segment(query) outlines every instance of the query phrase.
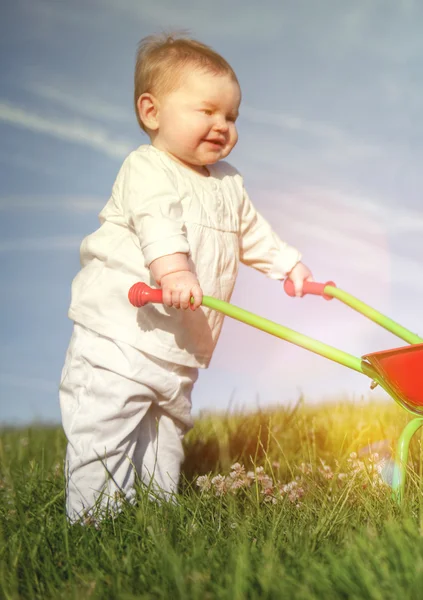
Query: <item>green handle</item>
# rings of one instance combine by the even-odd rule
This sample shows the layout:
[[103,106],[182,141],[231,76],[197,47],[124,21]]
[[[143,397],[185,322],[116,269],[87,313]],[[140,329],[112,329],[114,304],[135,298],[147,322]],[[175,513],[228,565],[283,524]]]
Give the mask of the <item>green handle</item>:
[[416,344],[423,343],[423,338],[412,332],[399,324],[348,293],[336,287],[327,286],[325,289],[325,293],[329,296],[335,297],[355,310],[359,312],[374,322],[378,324],[398,337],[410,344]]
[[[202,305],[222,313],[230,317],[315,353],[356,371],[365,374],[385,388],[383,381],[372,366],[361,359],[269,320],[222,300],[207,296],[203,296]],[[319,294],[328,297],[335,297],[411,344],[422,343],[423,339],[398,324],[349,294],[339,289],[334,285],[325,285],[309,282],[314,284],[312,288],[314,293],[319,289]],[[129,291],[128,298],[133,305],[139,307],[149,302],[162,302],[162,289],[151,289],[146,283],[135,283]],[[307,293],[307,287],[305,282],[303,293]],[[392,390],[387,390],[392,396]],[[194,302],[193,297],[190,304]]]
[[[210,296],[203,296],[202,305],[222,313],[230,317],[247,324],[301,347],[361,373],[369,374],[364,372],[361,359],[358,358],[307,336],[224,301]],[[133,305],[139,307],[143,306],[149,302],[162,302],[162,289],[151,289],[147,284],[141,283],[137,283],[129,290],[128,297]],[[191,304],[195,301],[191,298]]]
[[[314,282],[305,281],[303,284],[303,296],[308,294],[319,295],[327,299],[336,298],[362,314],[374,322],[378,324],[409,344],[415,344],[422,343],[423,339],[371,307],[350,294],[340,289],[332,281],[325,284]],[[295,296],[292,280],[286,279],[284,285],[285,292],[290,296]]]
[[363,373],[360,359],[326,344],[274,322],[226,302],[209,296],[203,296],[203,305],[223,313],[228,316],[242,322],[299,346],[359,372]]

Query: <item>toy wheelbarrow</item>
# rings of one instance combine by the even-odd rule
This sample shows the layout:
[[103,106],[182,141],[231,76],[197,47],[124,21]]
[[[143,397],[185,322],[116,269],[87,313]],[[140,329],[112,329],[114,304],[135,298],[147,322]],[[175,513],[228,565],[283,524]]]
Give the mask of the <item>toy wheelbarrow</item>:
[[[303,295],[308,294],[318,295],[327,300],[336,298],[408,343],[410,345],[364,355],[361,359],[356,357],[224,301],[208,296],[203,296],[202,305],[218,311],[230,317],[250,325],[368,376],[372,380],[371,389],[379,385],[402,407],[415,416],[406,426],[400,436],[397,446],[395,465],[392,483],[393,497],[401,505],[404,494],[409,445],[412,437],[423,424],[423,339],[336,286],[333,282],[322,283],[304,282]],[[162,289],[154,289],[143,283],[136,283],[128,292],[129,302],[138,308],[149,302],[162,303]],[[283,286],[289,296],[295,296],[293,282],[287,279]]]

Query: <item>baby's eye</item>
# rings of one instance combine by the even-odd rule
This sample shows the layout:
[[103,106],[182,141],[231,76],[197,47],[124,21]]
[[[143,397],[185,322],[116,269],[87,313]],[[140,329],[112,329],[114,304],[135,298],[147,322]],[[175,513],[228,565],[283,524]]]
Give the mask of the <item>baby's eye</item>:
[[212,110],[208,109],[203,109],[203,112],[208,115],[212,115]]

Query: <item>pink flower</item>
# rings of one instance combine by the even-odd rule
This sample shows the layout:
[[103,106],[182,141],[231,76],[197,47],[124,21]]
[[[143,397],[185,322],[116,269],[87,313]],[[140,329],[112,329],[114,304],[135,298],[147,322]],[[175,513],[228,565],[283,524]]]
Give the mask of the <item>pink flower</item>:
[[245,470],[244,466],[239,463],[234,463],[231,467],[230,477],[234,479],[240,478],[244,476],[245,474]]
[[212,485],[214,486],[215,492],[216,495],[219,496],[223,495],[227,490],[226,485],[226,479],[225,477],[221,475],[216,475],[211,481]]

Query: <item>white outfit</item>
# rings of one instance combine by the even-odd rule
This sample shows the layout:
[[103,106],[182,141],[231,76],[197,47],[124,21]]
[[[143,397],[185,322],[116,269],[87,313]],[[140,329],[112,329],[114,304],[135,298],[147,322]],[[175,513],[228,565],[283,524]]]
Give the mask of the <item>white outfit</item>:
[[[204,306],[194,311],[169,308],[161,304],[150,304],[138,309],[128,302],[128,290],[139,280],[157,288],[148,267],[155,258],[179,252],[187,253],[191,270],[197,275],[203,294],[230,301],[240,262],[259,270],[272,279],[282,279],[302,258],[298,251],[279,239],[268,223],[253,207],[238,171],[223,160],[208,167],[211,177],[204,177],[171,159],[167,154],[149,145],[142,145],[128,156],[121,167],[108,202],[100,214],[101,227],[81,243],[81,270],[73,281],[69,317],[77,324],[64,367],[61,395],[63,425],[69,441],[68,450],[69,476],[78,479],[74,487],[69,487],[68,514],[75,514],[94,497],[87,490],[89,485],[97,490],[104,481],[104,468],[93,457],[92,444],[116,464],[116,482],[129,497],[133,475],[128,475],[124,454],[141,457],[134,467],[145,481],[144,467],[149,447],[155,444],[150,423],[159,410],[161,426],[172,450],[166,450],[163,439],[159,450],[165,456],[174,451],[178,465],[169,469],[176,481],[182,454],[169,420],[176,419],[188,429],[191,425],[189,392],[198,374],[198,368],[208,368],[225,316]],[[177,393],[172,385],[176,373],[186,381]],[[78,338],[91,340],[85,344],[77,344]],[[136,438],[145,451],[143,456],[136,443]],[[174,489],[174,485],[165,484],[164,491]],[[157,463],[162,473],[161,459],[157,454]],[[123,366],[121,352],[129,362]],[[163,484],[163,476],[153,478]],[[89,348],[92,358],[86,357]]]
[[275,279],[282,279],[302,257],[298,251],[280,240],[263,217],[255,211],[244,187],[242,176],[230,165],[223,161],[210,166],[211,177],[204,177],[174,161],[165,153],[149,145],[143,145],[129,155],[118,174],[110,199],[100,214],[101,228],[84,239],[81,248],[82,269],[73,281],[69,318],[91,329],[163,359],[190,366],[205,368],[209,365],[224,319],[222,314],[205,307],[195,311],[186,311],[152,303],[138,309],[128,302],[127,294],[131,286],[139,280],[157,288],[148,268],[151,261],[168,254],[188,251],[190,267],[196,274],[204,294],[229,301],[234,287],[240,261]]
[[191,409],[191,392],[198,375],[198,369],[170,363],[147,355],[128,345],[101,335],[76,323],[67,353],[60,389],[60,399],[64,431],[68,440],[66,460],[67,498],[67,515],[71,522],[75,522],[93,507],[98,496],[102,493],[100,504],[115,509],[120,503],[115,493],[121,491],[129,501],[134,498],[136,481],[152,487],[155,493],[163,496],[176,492],[183,455],[182,440],[184,433],[192,427]]

